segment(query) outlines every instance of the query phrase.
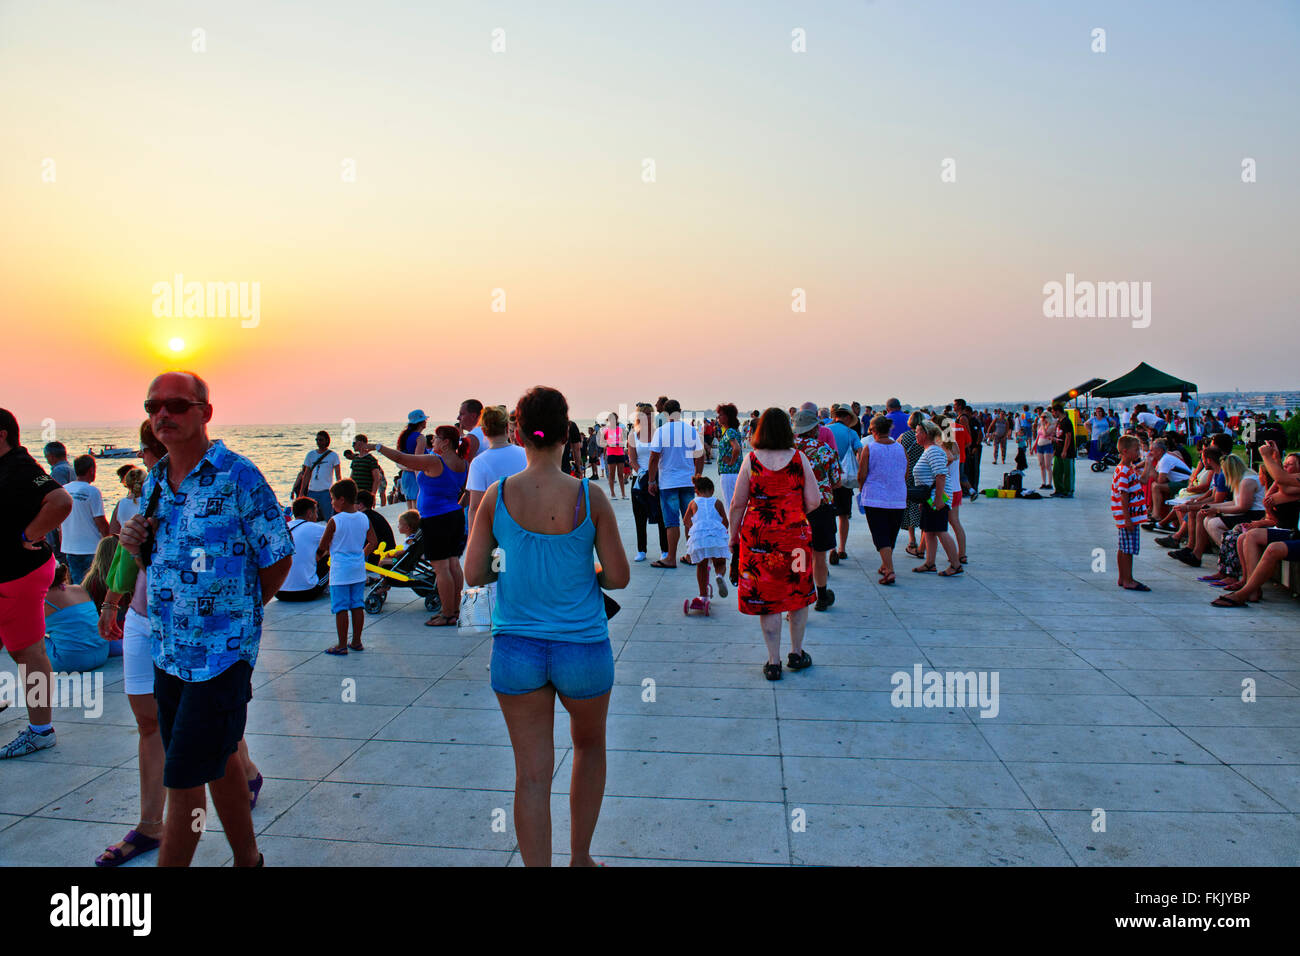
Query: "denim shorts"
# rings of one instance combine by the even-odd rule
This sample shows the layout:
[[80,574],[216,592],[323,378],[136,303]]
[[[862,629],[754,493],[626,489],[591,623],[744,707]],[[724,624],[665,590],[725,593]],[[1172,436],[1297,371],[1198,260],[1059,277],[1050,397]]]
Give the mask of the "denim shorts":
[[353,584],[343,585],[330,585],[330,591],[331,613],[337,613],[362,608],[364,603],[364,582],[358,582]]
[[598,697],[611,691],[614,680],[614,663],[609,638],[593,643],[548,640],[501,634],[493,638],[490,681],[496,694],[517,695],[533,692],[551,684],[562,697],[578,700]]
[[663,526],[667,528],[680,527],[682,515],[689,506],[695,495],[695,490],[691,487],[669,489],[658,488],[661,510],[663,517]]

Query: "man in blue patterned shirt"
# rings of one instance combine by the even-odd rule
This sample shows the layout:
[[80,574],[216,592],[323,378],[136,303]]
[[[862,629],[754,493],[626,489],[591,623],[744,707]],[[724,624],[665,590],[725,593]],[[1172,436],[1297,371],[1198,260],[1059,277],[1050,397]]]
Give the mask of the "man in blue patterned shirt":
[[139,513],[123,526],[120,543],[148,569],[148,602],[159,726],[165,752],[166,818],[158,862],[159,866],[189,866],[202,829],[193,826],[196,810],[206,814],[206,786],[210,791],[238,867],[262,865],[252,824],[249,787],[238,752],[251,696],[251,677],[259,648],[264,605],[278,591],[289,571],[293,546],[276,497],[255,465],[206,435],[212,412],[207,383],[190,372],[160,374],[150,386],[145,406],[153,430],[169,453],[151,472],[142,493],[149,517]]

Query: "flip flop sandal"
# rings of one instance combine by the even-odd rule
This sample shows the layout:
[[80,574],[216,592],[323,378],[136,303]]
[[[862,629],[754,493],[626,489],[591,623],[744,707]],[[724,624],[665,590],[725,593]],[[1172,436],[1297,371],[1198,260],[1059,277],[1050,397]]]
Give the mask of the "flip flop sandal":
[[879,583],[882,585],[893,585],[896,581],[896,575],[892,572],[886,575],[882,575]]
[[923,557],[918,547],[914,547],[910,545],[904,548],[905,552],[916,557]]
[[664,563],[661,559],[654,562],[649,566],[664,569],[674,569],[678,566],[675,564],[670,564]]
[[937,567],[934,565],[923,564],[912,569],[913,573],[928,573],[937,571]]
[[1126,587],[1122,589],[1133,591],[1144,592],[1151,592],[1150,588],[1144,584],[1137,583],[1132,587]]
[[363,646],[358,646],[349,644],[349,650],[356,652],[363,652],[366,648]]
[[1222,607],[1243,608],[1247,607],[1249,602],[1240,602],[1233,600],[1226,595],[1223,595],[1211,602],[1211,606]]
[[1212,584],[1223,579],[1213,575],[1208,576],[1201,576],[1197,578],[1198,581]]
[[338,656],[346,656],[349,650],[345,647],[331,646],[324,651],[327,654]]
[[124,850],[115,846],[106,847],[105,853],[95,860],[95,866],[103,868],[116,867],[141,854],[157,849],[162,841],[158,839],[140,834],[134,828],[126,836],[122,842],[131,844],[131,850]]

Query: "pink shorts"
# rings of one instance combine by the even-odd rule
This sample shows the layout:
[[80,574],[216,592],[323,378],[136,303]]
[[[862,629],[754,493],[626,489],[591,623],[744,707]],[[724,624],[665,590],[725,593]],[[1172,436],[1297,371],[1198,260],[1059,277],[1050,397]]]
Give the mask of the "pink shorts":
[[51,556],[44,564],[26,575],[14,580],[0,583],[0,640],[10,653],[21,651],[43,639],[45,635],[45,619],[43,602],[53,580],[56,566],[55,558]]
[[960,506],[962,499],[962,492],[958,490],[953,492],[951,506],[956,507]]

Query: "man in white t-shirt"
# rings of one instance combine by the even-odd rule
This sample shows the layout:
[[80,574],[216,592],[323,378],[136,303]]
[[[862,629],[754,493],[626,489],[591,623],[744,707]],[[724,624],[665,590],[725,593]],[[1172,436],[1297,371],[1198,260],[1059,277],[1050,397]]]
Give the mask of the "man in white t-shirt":
[[1162,427],[1163,423],[1163,419],[1158,415],[1152,412],[1144,410],[1136,414],[1137,422],[1151,429],[1158,429]]
[[288,523],[289,532],[294,544],[291,568],[280,591],[275,596],[282,601],[304,601],[313,600],[321,596],[328,585],[328,573],[322,573],[322,566],[325,562],[316,560],[316,551],[326,527],[317,522],[318,514],[314,500],[301,496],[292,503],[293,520]]
[[484,406],[482,402],[476,399],[468,399],[461,403],[458,412],[457,421],[463,435],[469,439],[469,447],[464,457],[467,462],[472,461],[475,455],[487,445],[487,440],[479,423]]
[[109,534],[109,525],[105,516],[102,494],[93,484],[96,476],[96,460],[90,455],[81,455],[74,462],[75,480],[63,486],[73,500],[72,510],[61,526],[62,550],[67,560],[73,582],[79,584],[89,570],[100,541]]
[[1131,419],[1131,413],[1126,405],[1118,415],[1120,431],[1127,432]]
[[655,567],[668,568],[676,567],[676,554],[680,536],[681,518],[694,497],[693,479],[703,472],[703,442],[697,430],[680,419],[680,403],[669,398],[662,409],[668,420],[656,430],[649,444],[648,487],[650,495],[659,494],[662,517],[666,531],[668,550],[665,557],[651,564]]
[[341,462],[338,455],[330,449],[330,435],[322,430],[316,436],[317,450],[307,453],[299,479],[302,488],[298,493],[313,499],[317,503],[318,520],[326,521],[334,514],[329,492],[332,483],[341,479]]
[[1180,491],[1187,487],[1191,474],[1191,469],[1180,456],[1168,452],[1166,442],[1158,439],[1152,442],[1149,460],[1155,463],[1151,486],[1152,507],[1152,522],[1161,522],[1168,513],[1165,502],[1177,496]]

